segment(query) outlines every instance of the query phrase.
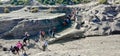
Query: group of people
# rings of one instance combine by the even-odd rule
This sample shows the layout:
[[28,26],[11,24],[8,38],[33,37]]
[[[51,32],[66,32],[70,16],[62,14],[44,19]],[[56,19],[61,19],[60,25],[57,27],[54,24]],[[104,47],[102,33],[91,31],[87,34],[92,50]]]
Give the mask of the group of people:
[[47,38],[47,33],[50,38],[55,37],[56,31],[57,30],[56,27],[52,27],[54,28],[48,30],[47,32],[43,31],[40,31],[39,34],[39,40],[35,42],[42,41],[44,42],[42,46],[44,52],[47,48],[48,44],[48,42],[46,36]]
[[[22,52],[25,51],[23,44],[19,41],[18,42],[15,46],[11,46],[10,49],[10,51],[14,54],[18,54],[19,56],[19,51],[23,51]],[[24,52],[24,53],[25,53],[26,52]]]
[[[29,45],[30,43],[30,34],[27,32],[25,32],[25,37],[24,35],[23,41],[18,41],[15,46],[11,46],[10,49],[10,50],[13,54],[17,54],[20,55],[19,52],[22,51],[23,55],[23,56],[27,56],[26,51],[24,47]],[[48,45],[48,41],[46,39],[46,32],[44,31],[40,31],[39,34],[39,39],[40,40],[36,39],[39,40],[34,42],[43,41],[43,44],[41,44],[42,46],[43,51],[45,51]],[[55,26],[53,29],[49,29],[48,31],[48,35],[51,37],[55,37],[55,33],[56,29]]]
[[19,53],[21,50],[23,54],[21,55],[23,56],[28,56],[26,53],[26,51],[24,47],[29,43],[30,43],[29,40],[30,42],[29,38],[30,40],[29,36],[31,36],[27,33],[29,32],[25,32],[25,37],[23,38],[23,42],[19,41],[17,42],[15,46],[11,46],[10,49],[10,50],[13,54],[17,54],[20,55]]
[[[30,43],[30,34],[27,32],[25,32],[24,36],[23,41],[18,41],[15,46],[11,46],[10,49],[10,50],[13,54],[17,54],[20,55],[19,52],[22,51],[23,55],[23,56],[27,56],[26,51],[24,47],[28,46]],[[49,36],[51,39],[51,37],[55,37],[56,29],[57,31],[56,27],[52,27],[54,28],[48,30],[47,32],[45,31],[40,30],[39,33],[39,39],[35,40],[35,42],[39,42],[38,41],[40,42],[43,41],[43,44],[41,44],[43,51],[46,51],[48,44],[47,38],[45,37]],[[68,18],[66,19],[64,19],[63,24],[63,26],[65,26],[71,23],[70,19]]]

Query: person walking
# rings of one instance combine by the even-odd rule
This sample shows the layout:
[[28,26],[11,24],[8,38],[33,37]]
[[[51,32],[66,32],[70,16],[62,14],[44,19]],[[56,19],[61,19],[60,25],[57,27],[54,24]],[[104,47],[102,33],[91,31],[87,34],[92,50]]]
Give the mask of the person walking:
[[[25,32],[25,37],[23,39],[23,44],[26,45],[27,45],[27,44],[30,43],[30,34],[27,32]],[[27,43],[27,40],[28,42],[28,43]]]
[[53,27],[52,32],[52,37],[55,37],[56,29],[56,27]]
[[48,46],[48,41],[46,40],[44,40],[44,42],[42,46],[44,52],[45,50],[46,52],[46,50]]
[[40,39],[43,40],[45,39],[45,31],[40,31]]
[[49,28],[48,33],[48,34],[51,39],[52,35],[52,30],[50,29]]
[[25,51],[23,44],[19,41],[18,41],[16,45],[17,48],[19,48],[19,50],[23,51],[21,52]]

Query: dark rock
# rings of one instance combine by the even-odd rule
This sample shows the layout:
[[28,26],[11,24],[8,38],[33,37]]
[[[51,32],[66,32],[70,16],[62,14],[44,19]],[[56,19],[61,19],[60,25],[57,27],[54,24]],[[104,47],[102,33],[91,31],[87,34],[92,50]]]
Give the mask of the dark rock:
[[3,51],[7,51],[8,49],[5,47],[3,47]]
[[66,16],[62,16],[62,17],[51,19],[46,20],[46,19],[40,20],[36,20],[32,19],[28,20],[23,19],[25,20],[20,20],[19,17],[17,21],[17,19],[15,20],[10,19],[12,20],[1,20],[0,23],[0,37],[7,39],[8,37],[8,39],[15,38],[23,38],[24,36],[24,32],[26,32],[26,31],[30,33],[31,36],[37,35],[38,34],[40,30],[44,30],[46,33],[50,27],[51,28],[56,27],[58,29],[56,30],[61,30],[62,27],[63,29],[62,23],[61,22],[65,20],[61,18]]

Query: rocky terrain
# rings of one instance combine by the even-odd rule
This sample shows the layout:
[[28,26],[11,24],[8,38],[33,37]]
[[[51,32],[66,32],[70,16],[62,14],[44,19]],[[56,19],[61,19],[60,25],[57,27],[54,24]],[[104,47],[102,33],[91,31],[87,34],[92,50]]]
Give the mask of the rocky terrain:
[[[43,6],[40,8],[45,8],[38,11],[40,12],[36,13],[31,13],[28,11],[24,11],[27,10],[25,9],[30,7],[26,7],[25,7],[19,10],[14,11],[10,11],[12,12],[5,14],[7,13],[4,13],[0,14],[1,18],[0,25],[0,36],[4,38],[8,37],[6,36],[11,36],[13,38],[21,38],[23,35],[25,31],[27,31],[31,33],[29,34],[35,35],[41,30],[43,30],[48,29],[53,27],[57,27],[57,30],[58,29],[62,28],[61,24],[62,24],[63,19],[67,17],[68,15],[72,15],[70,17],[71,19],[75,19],[75,23],[73,23],[71,24],[75,26],[77,25],[81,25],[80,28],[84,28],[82,30],[80,29],[78,30],[82,31],[85,36],[103,35],[118,34],[120,33],[120,5],[118,4],[113,5],[109,4],[98,4],[98,2],[90,2],[92,3],[85,4],[81,4],[69,6],[70,5],[61,7],[57,6]],[[50,8],[52,7],[52,9],[48,9]],[[63,13],[58,13],[61,12]],[[48,25],[47,27],[45,26]],[[74,15],[73,13],[74,11]],[[60,26],[58,27],[56,26]],[[90,6],[87,6],[88,5]],[[44,16],[45,15],[47,16]]]
[[104,35],[115,34],[119,34],[120,32],[120,20],[119,22],[120,18],[120,14],[119,16],[120,12],[120,5],[119,4],[117,5],[99,5],[92,8],[87,11],[83,12],[82,13],[82,17],[84,23],[86,23],[82,26],[85,28],[86,28],[85,34],[86,36],[95,35]]

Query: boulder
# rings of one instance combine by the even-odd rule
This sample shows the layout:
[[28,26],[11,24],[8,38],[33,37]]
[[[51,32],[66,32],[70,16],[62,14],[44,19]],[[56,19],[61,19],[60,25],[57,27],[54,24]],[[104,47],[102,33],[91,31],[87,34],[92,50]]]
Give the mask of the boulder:
[[118,20],[117,20],[111,24],[111,34],[120,34],[120,19]]

